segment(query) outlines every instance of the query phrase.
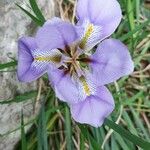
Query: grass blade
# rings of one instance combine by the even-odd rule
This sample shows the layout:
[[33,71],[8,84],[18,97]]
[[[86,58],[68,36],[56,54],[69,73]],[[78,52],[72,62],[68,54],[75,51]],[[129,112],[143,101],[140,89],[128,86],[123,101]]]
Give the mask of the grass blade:
[[89,132],[87,127],[82,126],[84,125],[79,125],[80,131],[81,129],[81,134],[83,134],[84,138],[89,142],[90,148],[90,149],[97,150],[101,150],[101,146],[92,136]]
[[130,131],[131,132],[136,135],[138,135],[138,133],[132,122],[131,118],[130,117],[126,111],[123,111],[123,115],[122,115],[124,119],[127,123],[128,124],[128,128]]
[[[102,126],[98,129],[100,129],[100,133],[103,140],[104,139],[107,133],[105,131],[104,127]],[[104,149],[106,150],[110,150],[109,146],[110,145],[106,143],[104,146]]]
[[137,99],[143,95],[144,91],[140,91],[132,97],[127,100],[129,101],[124,101],[123,103],[124,107],[126,105],[132,105]]
[[27,150],[27,144],[25,132],[24,125],[24,120],[23,113],[22,111],[21,118],[21,144],[22,150]]
[[133,115],[135,122],[137,126],[141,131],[147,140],[150,140],[149,134],[147,130],[145,129],[141,119],[140,120],[138,115],[133,108],[134,107],[129,106],[131,107],[129,107]]
[[0,70],[7,68],[14,67],[17,65],[17,61],[11,61],[13,62],[9,62],[4,64],[0,64]]
[[33,11],[38,19],[42,21],[40,22],[43,22],[44,24],[45,20],[45,19],[42,13],[37,4],[36,0],[29,0],[31,6]]
[[66,127],[66,134],[67,146],[67,150],[72,150],[72,139],[71,126],[71,118],[69,110],[69,109],[66,105],[65,111],[66,121],[66,125],[65,123]]
[[46,121],[46,116],[45,118],[46,114],[45,111],[45,107],[43,103],[39,117],[38,126],[38,150],[48,150],[47,134]]
[[108,126],[118,133],[122,136],[124,137],[131,142],[136,145],[144,149],[145,150],[149,150],[150,146],[150,143],[146,141],[145,141],[142,139],[132,134],[131,133],[120,126],[116,124],[112,121],[108,119],[106,119],[104,124]]
[[124,139],[117,133],[115,133],[115,138],[120,145],[121,148],[122,146],[122,149],[128,150],[132,150],[128,147],[127,143],[125,143]]
[[133,29],[134,31],[135,26],[134,19],[134,13],[133,4],[131,0],[127,0],[127,14],[129,22],[131,32]]
[[136,0],[135,2],[136,8],[136,17],[137,21],[139,21],[140,15],[140,4],[141,6],[140,2],[141,4],[140,0]]
[[29,16],[38,26],[42,26],[43,24],[43,22],[34,16],[29,12],[22,7],[20,5],[16,4],[19,8]]
[[0,103],[1,104],[7,104],[14,103],[18,103],[28,100],[37,96],[37,92],[35,91],[30,91],[32,92],[28,92],[21,95],[16,96],[16,97],[10,100],[2,100]]
[[119,150],[120,148],[118,145],[118,144],[115,139],[113,134],[111,137],[111,149],[114,150]]
[[80,135],[80,150],[85,150],[85,139],[82,133]]
[[120,38],[119,38],[122,42],[133,36],[134,34],[142,29],[148,25],[149,25],[150,21],[150,20],[148,20],[142,24],[138,26],[135,26],[134,30],[131,31],[124,35]]
[[102,142],[103,139],[100,133],[100,128],[93,128],[93,130],[95,137],[96,141],[101,145],[102,145],[103,141]]

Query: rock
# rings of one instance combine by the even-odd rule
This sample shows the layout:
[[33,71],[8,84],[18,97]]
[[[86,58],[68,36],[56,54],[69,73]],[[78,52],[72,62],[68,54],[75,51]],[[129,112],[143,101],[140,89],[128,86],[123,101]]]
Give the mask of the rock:
[[[1,0],[0,3],[0,63],[4,63],[12,61],[12,57],[17,59],[17,42],[18,38],[24,35],[32,35],[32,33],[36,30],[36,26],[35,25],[28,16],[23,13],[15,4],[15,2],[19,4],[25,8],[28,9],[27,5],[25,4],[24,0],[18,0],[14,2],[14,0]],[[33,103],[30,99],[28,102],[0,105],[0,135],[2,135],[19,127],[20,123],[20,117],[21,111],[23,108],[25,119],[29,120],[34,117],[33,112]],[[29,84],[19,82],[16,76],[16,72],[15,70],[11,70],[11,72],[0,72],[0,101],[10,99],[14,97],[14,95],[37,89],[37,83],[36,81]],[[18,131],[4,136],[0,136],[0,150],[12,150],[15,144],[16,144],[20,137],[20,130],[18,130]],[[39,6],[42,8],[44,15],[48,19],[55,15],[55,5],[54,0],[38,0]]]

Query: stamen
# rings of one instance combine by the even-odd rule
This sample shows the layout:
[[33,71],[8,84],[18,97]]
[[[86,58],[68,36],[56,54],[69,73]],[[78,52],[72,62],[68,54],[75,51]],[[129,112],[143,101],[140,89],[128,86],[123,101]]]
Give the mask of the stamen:
[[94,32],[94,28],[93,24],[89,24],[85,33],[84,37],[83,37],[79,46],[81,49],[85,49],[84,48],[89,38],[92,34],[93,30]]
[[66,45],[65,46],[64,52],[67,56],[71,56],[71,50],[70,46]]
[[83,86],[85,92],[87,96],[90,96],[91,94],[89,86],[87,82],[83,76],[79,78],[81,79],[80,80]]

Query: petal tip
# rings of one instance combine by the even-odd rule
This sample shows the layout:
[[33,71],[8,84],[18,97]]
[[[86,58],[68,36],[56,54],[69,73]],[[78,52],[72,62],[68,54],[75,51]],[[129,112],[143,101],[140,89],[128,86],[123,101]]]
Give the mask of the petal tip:
[[75,121],[80,123],[83,124],[88,124],[95,127],[100,127],[103,123],[106,117],[107,117],[111,114],[114,109],[115,105],[113,101],[113,98],[109,91],[104,87],[99,87],[96,95],[94,96],[90,96],[89,98],[85,99],[85,101],[77,103],[78,104],[71,104],[70,107],[72,116]]

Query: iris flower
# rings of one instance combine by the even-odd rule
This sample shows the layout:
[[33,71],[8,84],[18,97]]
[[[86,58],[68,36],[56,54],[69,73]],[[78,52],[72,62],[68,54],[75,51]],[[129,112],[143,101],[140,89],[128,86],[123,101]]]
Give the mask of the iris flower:
[[[78,0],[77,9],[77,17],[78,21],[75,26],[58,18],[55,18],[45,23],[44,26],[39,29],[35,37],[24,37],[19,40],[18,75],[19,80],[25,82],[30,82],[38,78],[47,72],[48,74],[51,85],[55,91],[57,97],[61,100],[68,103],[70,107],[72,116],[76,122],[89,124],[95,127],[99,127],[103,124],[104,120],[114,109],[114,101],[111,94],[105,85],[115,81],[121,77],[130,74],[133,70],[134,66],[131,57],[127,48],[124,44],[117,40],[113,39],[105,39],[108,37],[115,31],[120,22],[122,17],[119,3],[115,0]],[[91,50],[97,46],[95,51]]]

